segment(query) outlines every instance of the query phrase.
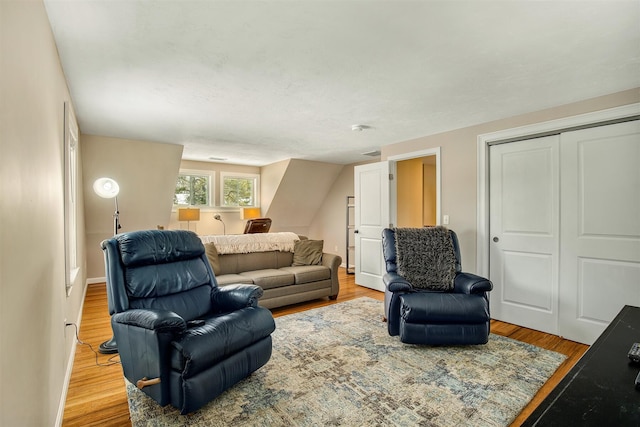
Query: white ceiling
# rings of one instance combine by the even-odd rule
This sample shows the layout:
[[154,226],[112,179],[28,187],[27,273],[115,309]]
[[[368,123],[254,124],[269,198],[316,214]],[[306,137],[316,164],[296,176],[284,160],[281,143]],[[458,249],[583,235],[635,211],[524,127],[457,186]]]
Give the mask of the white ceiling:
[[[184,159],[207,160],[214,156],[235,164],[266,165],[289,157],[344,164],[371,159],[360,153],[376,150],[385,145],[603,95],[640,86],[640,1],[591,1],[483,0],[469,1],[368,1],[346,0],[324,1],[216,1],[44,0],[82,133],[184,145]],[[372,128],[357,133],[351,130],[353,123],[366,125]]]

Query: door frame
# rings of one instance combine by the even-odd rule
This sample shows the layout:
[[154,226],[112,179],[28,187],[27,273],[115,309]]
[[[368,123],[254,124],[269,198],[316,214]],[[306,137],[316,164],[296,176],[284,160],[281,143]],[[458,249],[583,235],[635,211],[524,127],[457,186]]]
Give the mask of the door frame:
[[627,105],[534,124],[478,135],[477,142],[477,233],[476,266],[477,274],[490,278],[489,257],[490,240],[489,217],[489,147],[495,144],[512,142],[560,133],[573,130],[601,125],[632,118],[640,115],[640,102]]
[[[435,156],[436,174],[436,224],[440,226],[441,220],[441,168],[440,147],[436,147],[397,155],[390,156],[385,160],[388,164],[390,174],[394,175],[393,179],[388,179],[389,191],[389,226],[394,228],[397,224],[397,200],[396,191],[397,181],[396,164],[398,161],[407,160],[429,156]],[[356,264],[355,269],[357,273],[360,268],[357,264],[360,258],[356,255],[355,260]],[[381,271],[385,271],[384,260],[381,256]],[[361,203],[356,197],[355,204]],[[356,246],[358,245],[356,238]],[[354,180],[354,186],[356,185]]]
[[[390,170],[393,171],[394,177],[390,185],[395,187],[397,184],[396,163],[400,161],[431,156],[435,156],[436,178],[436,198],[436,225],[441,225],[441,146],[427,149],[400,154],[387,157],[387,159],[390,163]],[[397,192],[394,191],[390,200],[390,222],[397,226]]]

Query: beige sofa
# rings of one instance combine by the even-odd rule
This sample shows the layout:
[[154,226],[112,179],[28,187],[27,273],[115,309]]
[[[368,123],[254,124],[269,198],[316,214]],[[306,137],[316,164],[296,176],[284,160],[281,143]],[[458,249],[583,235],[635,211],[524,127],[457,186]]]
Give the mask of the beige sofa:
[[[339,285],[337,272],[342,260],[340,256],[333,254],[321,252],[321,241],[317,257],[314,261],[319,264],[305,265],[294,265],[294,251],[269,250],[244,253],[211,253],[217,251],[211,246],[215,244],[205,242],[205,247],[219,286],[238,283],[255,284],[261,287],[265,293],[258,304],[266,308],[274,308],[325,297],[335,300],[339,292]],[[295,259],[298,264],[301,258],[298,254]],[[300,240],[308,240],[303,236],[298,236]]]

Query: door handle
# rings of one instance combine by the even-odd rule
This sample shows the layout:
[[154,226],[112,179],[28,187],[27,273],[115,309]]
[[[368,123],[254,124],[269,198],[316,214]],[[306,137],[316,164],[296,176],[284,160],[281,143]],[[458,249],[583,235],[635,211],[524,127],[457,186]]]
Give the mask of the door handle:
[[354,229],[354,234],[360,233],[358,232],[360,231],[356,229],[355,231]]
[[496,243],[499,242],[499,238],[496,236],[495,237],[494,236],[492,240],[494,240],[492,241]]

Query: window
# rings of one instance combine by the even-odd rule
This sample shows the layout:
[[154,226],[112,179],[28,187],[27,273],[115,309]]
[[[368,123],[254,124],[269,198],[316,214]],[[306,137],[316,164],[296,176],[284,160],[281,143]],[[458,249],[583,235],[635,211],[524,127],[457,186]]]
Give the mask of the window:
[[174,196],[174,205],[210,206],[212,199],[211,191],[212,187],[212,177],[204,172],[191,171],[181,170],[178,176]]
[[234,207],[259,206],[259,197],[258,193],[259,183],[259,175],[249,174],[227,173],[221,172],[221,206],[226,207]]
[[65,249],[65,284],[67,297],[71,294],[72,287],[79,273],[78,260],[77,206],[78,137],[78,128],[77,123],[69,102],[65,102],[64,107],[64,165],[65,169],[64,204]]

